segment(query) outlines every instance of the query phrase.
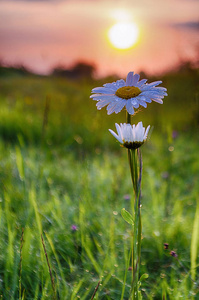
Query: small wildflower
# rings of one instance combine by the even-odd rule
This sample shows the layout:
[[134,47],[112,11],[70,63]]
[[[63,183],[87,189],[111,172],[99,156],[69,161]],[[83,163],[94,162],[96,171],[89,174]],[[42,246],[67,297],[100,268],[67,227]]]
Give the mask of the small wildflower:
[[146,130],[145,129],[143,126],[142,122],[140,122],[136,125],[126,124],[126,123],[118,125],[116,122],[116,127],[118,135],[113,131],[110,128],[109,130],[114,137],[125,147],[131,149],[136,149],[138,148],[146,141],[149,129],[150,129],[150,125],[148,126]]
[[128,194],[126,194],[123,196],[124,200],[130,200],[130,195]]
[[168,243],[164,243],[164,248],[166,251],[169,247],[169,244]]
[[174,257],[178,257],[177,253],[175,251],[171,251],[170,254],[170,255]]
[[178,131],[177,130],[173,130],[172,134],[172,138],[175,139],[178,137]]
[[134,109],[136,109],[140,106],[147,107],[147,103],[154,101],[161,104],[163,103],[162,99],[167,95],[167,89],[163,87],[156,87],[163,82],[161,81],[156,81],[149,84],[146,83],[147,79],[143,79],[139,81],[140,75],[129,72],[127,76],[126,81],[122,79],[116,81],[116,82],[104,84],[103,87],[97,87],[92,90],[93,95],[89,96],[95,100],[99,102],[96,105],[98,110],[99,110],[107,105],[107,110],[108,116],[114,112],[119,113],[125,106],[128,113],[132,115],[135,113]]
[[74,232],[78,230],[77,226],[75,225],[71,225],[71,230]]
[[165,171],[164,173],[163,171],[161,175],[163,179],[168,179],[169,177],[169,172]]

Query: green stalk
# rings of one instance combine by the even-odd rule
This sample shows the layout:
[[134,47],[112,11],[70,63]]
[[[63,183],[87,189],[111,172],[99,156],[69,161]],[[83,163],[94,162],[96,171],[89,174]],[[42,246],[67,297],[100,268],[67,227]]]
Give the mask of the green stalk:
[[134,190],[135,190],[135,177],[134,166],[133,168],[134,164],[134,160],[132,156],[133,156],[132,153],[131,149],[128,149],[128,158],[130,169],[132,182]]
[[[142,161],[140,152],[136,149],[128,149],[128,158],[134,193],[134,200],[131,204],[132,210],[132,214],[134,217],[133,241],[132,246],[132,286],[130,298],[134,300],[138,300],[139,286],[139,275],[140,267],[141,245],[141,213],[140,209],[141,191],[141,187],[142,165]],[[131,115],[127,114],[127,123],[131,124]]]
[[142,171],[142,159],[141,152],[137,149],[139,157],[139,174],[138,191],[138,213],[139,217],[138,230],[138,265],[140,265],[141,253],[141,237],[142,231],[141,214],[141,187]]
[[126,123],[129,124],[127,123],[131,124],[131,116],[127,111],[126,114]]
[[138,195],[138,178],[137,159],[137,150],[132,149],[131,151],[132,155],[132,160],[131,169],[133,169],[134,177],[134,226],[133,245],[133,280],[132,284],[133,290],[133,299],[137,300],[138,298],[138,291],[139,271],[139,240],[138,235],[139,229],[138,231],[139,223],[139,214]]

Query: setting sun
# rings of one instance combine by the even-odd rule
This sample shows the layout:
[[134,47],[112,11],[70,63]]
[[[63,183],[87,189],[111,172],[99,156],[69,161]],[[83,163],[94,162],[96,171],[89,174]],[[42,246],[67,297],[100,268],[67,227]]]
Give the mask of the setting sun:
[[135,23],[131,22],[118,22],[109,29],[108,34],[109,39],[111,43],[115,48],[120,49],[127,49],[131,47],[137,42],[138,36],[138,28]]

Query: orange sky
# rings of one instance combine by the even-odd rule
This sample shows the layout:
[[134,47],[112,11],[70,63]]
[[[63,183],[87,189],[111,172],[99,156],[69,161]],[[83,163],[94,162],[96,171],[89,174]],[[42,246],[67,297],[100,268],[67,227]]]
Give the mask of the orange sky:
[[[163,72],[173,67],[182,59],[196,59],[199,42],[199,2],[195,0],[141,0],[137,1],[97,0],[35,1],[7,1],[1,0],[0,5],[0,60],[9,64],[23,64],[36,72],[47,73],[56,65],[61,64],[69,67],[79,60],[95,63],[98,77],[114,73],[124,76],[130,71],[137,71],[144,70],[150,73]],[[135,46],[127,50],[117,50],[111,46],[107,38],[107,30],[117,22],[117,11],[128,11],[130,20],[135,22],[139,28],[140,34],[139,40]]]

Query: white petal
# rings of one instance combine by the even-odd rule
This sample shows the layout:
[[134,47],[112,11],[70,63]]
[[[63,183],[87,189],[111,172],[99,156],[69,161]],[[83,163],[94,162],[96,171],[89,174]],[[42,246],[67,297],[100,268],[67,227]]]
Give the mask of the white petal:
[[125,81],[122,79],[118,80],[117,79],[116,84],[117,88],[120,88],[125,86]]
[[134,108],[138,108],[139,107],[139,103],[136,98],[131,98],[130,100],[132,105]]
[[148,126],[145,133],[144,138],[144,140],[147,138],[150,127],[150,125],[148,125]]
[[115,108],[115,112],[116,114],[120,112],[122,110],[126,103],[126,100],[122,100],[122,98],[117,104]]
[[106,95],[102,94],[104,95],[100,94],[96,94],[92,95],[89,97],[94,99],[92,100],[98,100],[96,101],[101,100],[105,99],[105,100],[109,99],[110,101],[115,100],[117,99],[115,95]]
[[117,89],[115,82],[111,83],[107,83],[103,85],[103,87],[113,90],[115,92]]
[[115,92],[115,90],[110,88],[102,87],[97,87],[92,89],[92,93],[96,93],[109,94],[114,94]]
[[147,105],[145,101],[141,100],[139,100],[139,104],[145,108],[147,108]]
[[135,141],[139,141],[140,139],[140,130],[141,122],[139,122],[135,128],[134,135]]
[[132,86],[134,72],[129,72],[126,79],[126,86]]
[[98,101],[96,105],[98,109],[100,109],[109,104],[110,102],[110,100],[108,99],[103,99],[105,100],[100,100],[99,103]]
[[159,103],[159,104],[163,104],[163,101],[160,99],[156,99],[152,98],[153,101]]
[[126,108],[128,113],[132,115],[134,114],[134,109],[132,104],[130,100],[131,99],[127,100]]
[[140,88],[140,87],[146,83],[147,79],[143,79],[139,81],[136,85],[136,86]]
[[139,80],[140,76],[141,75],[135,74],[134,73],[132,84],[132,86],[136,86]]
[[109,115],[114,112],[118,102],[116,101],[112,101],[107,107],[107,114]]
[[130,124],[126,124],[126,128],[124,129],[126,129],[125,134],[125,139],[127,142],[131,142],[131,136],[132,126]]
[[123,142],[121,139],[113,130],[109,129],[109,131],[120,143],[124,143]]
[[119,136],[122,141],[123,139],[123,134],[120,126],[116,123],[115,124],[118,135]]

